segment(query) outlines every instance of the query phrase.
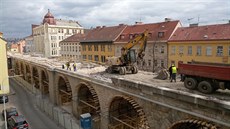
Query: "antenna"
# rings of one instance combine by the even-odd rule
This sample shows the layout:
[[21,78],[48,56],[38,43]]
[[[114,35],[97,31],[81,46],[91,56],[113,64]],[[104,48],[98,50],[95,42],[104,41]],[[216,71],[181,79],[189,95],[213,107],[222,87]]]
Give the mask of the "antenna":
[[189,18],[187,19],[190,25],[190,21],[194,19],[195,18]]

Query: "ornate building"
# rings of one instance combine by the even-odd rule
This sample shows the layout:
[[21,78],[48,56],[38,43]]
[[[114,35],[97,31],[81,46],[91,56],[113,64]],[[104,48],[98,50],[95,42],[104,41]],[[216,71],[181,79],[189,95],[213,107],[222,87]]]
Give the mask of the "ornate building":
[[84,30],[82,26],[76,21],[69,20],[55,19],[53,15],[51,14],[49,10],[48,11],[48,12],[44,17],[42,24],[34,28],[33,29],[33,36],[34,40],[35,52],[37,54],[41,54],[41,56],[44,56],[50,58],[60,56],[60,49],[59,42],[72,35],[75,34],[79,33],[82,34],[84,33]]

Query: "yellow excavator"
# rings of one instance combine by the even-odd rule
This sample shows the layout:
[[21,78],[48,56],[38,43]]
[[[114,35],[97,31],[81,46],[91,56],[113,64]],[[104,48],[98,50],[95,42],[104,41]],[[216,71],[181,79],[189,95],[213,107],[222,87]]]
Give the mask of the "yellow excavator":
[[[136,65],[134,64],[138,61],[136,60],[142,61],[145,54],[145,52],[144,54],[146,48],[147,42],[148,31],[147,30],[137,36],[132,40],[128,42],[125,46],[121,48],[121,57],[107,57],[106,64],[108,65],[108,69],[107,67],[106,72],[111,73],[119,72],[120,75],[125,75],[126,73],[131,71],[132,74],[136,74],[138,71],[138,69]],[[136,58],[136,53],[134,49],[132,49],[136,44],[140,44],[140,46],[138,50],[138,54]]]

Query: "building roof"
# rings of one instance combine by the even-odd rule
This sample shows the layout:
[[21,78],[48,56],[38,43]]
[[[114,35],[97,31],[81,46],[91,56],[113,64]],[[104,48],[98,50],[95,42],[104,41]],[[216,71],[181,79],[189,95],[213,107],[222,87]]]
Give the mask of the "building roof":
[[218,24],[214,25],[199,26],[193,27],[184,27],[178,28],[170,39],[169,41],[195,41],[212,40],[225,40],[230,39],[230,24]]
[[[130,35],[136,36],[137,35],[144,32],[147,29],[149,33],[148,41],[164,40],[168,40],[172,34],[176,27],[179,23],[179,21],[177,20],[175,21],[169,21],[157,23],[153,23],[145,24],[139,23],[135,25],[131,25],[127,26],[123,32],[121,33],[120,38],[117,39],[116,42],[127,42],[131,40],[130,37]],[[160,38],[158,36],[159,31],[164,33],[164,36]]]
[[126,27],[128,25],[121,25],[117,26],[112,26],[108,27],[102,26],[104,27],[99,27],[99,26],[95,28],[88,32],[88,34],[86,35],[84,40],[81,40],[81,43],[90,42],[110,42],[115,41],[122,32]]
[[61,41],[62,42],[80,42],[80,40],[84,40],[84,38],[86,34],[81,34],[77,33],[79,34],[75,34]]
[[18,48],[18,44],[11,44],[11,50],[13,48],[17,49]]

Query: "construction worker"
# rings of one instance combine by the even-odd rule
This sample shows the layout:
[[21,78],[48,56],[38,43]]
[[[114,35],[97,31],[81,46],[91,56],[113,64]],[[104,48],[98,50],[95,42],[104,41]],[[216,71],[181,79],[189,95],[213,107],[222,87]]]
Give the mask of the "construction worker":
[[172,72],[171,83],[173,79],[176,83],[176,79],[177,69],[175,65],[172,65]]
[[170,79],[169,77],[170,81],[172,78],[172,63],[170,67],[169,68]]
[[73,64],[74,71],[76,71],[76,63]]

